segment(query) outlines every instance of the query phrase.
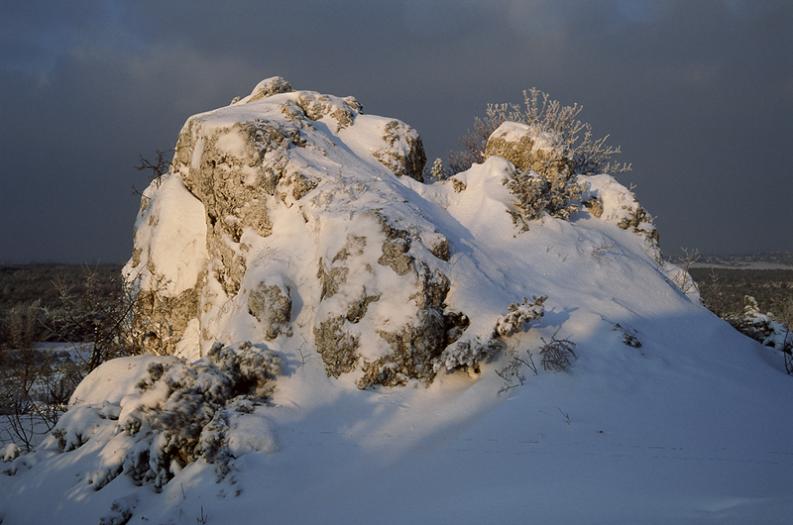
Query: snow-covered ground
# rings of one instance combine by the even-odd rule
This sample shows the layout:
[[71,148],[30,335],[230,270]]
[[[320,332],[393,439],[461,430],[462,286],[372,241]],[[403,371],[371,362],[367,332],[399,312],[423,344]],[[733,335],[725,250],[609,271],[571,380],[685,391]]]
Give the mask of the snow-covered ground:
[[[355,167],[354,156],[374,174],[371,182],[356,179],[357,204],[391,199],[387,213],[403,213],[420,228],[433,224],[449,240],[449,261],[436,262],[452,282],[446,302],[468,314],[471,332],[484,337],[507,306],[525,297],[546,296],[544,316],[508,338],[506,348],[481,366],[481,374],[440,373],[428,388],[414,381],[397,388],[358,389],[359,369],[329,379],[322,357],[306,342],[316,312],[308,300],[320,296],[313,282],[317,261],[302,249],[341,244],[330,228],[312,227],[327,219],[327,210],[305,209],[296,201],[272,214],[272,235],[249,245],[275,247],[271,267],[290,275],[305,304],[292,318],[293,333],[268,342],[283,363],[270,404],[233,418],[227,445],[233,457],[230,474],[218,481],[215,466],[200,460],[185,466],[171,465],[174,476],[158,493],[151,484],[135,485],[131,476],[115,472],[134,443],[119,423],[138,406],[158,407],[159,386],[142,393],[138,386],[150,363],[173,363],[175,358],[127,358],[106,363],[87,378],[72,398],[72,408],[62,423],[64,446],[53,437],[31,454],[5,465],[14,475],[0,477],[0,513],[3,525],[27,523],[118,523],[291,523],[300,524],[507,523],[789,523],[793,512],[793,420],[788,416],[793,380],[784,373],[783,355],[746,338],[700,305],[694,292],[685,295],[677,285],[680,270],[660,262],[656,248],[642,231],[618,228],[623,206],[636,206],[631,193],[606,174],[582,180],[587,192],[600,196],[604,208],[599,218],[582,211],[567,221],[546,217],[519,234],[508,212],[511,198],[501,182],[508,162],[495,156],[457,176],[459,191],[450,183],[427,185],[377,169],[360,137],[350,141],[356,148],[344,149],[338,135],[353,134],[355,125],[339,133],[317,126],[340,151],[334,158]],[[576,357],[567,373],[543,371],[537,349],[554,336],[574,341]],[[507,373],[516,356],[529,363],[529,350],[538,372],[524,366]],[[338,174],[339,181],[366,173],[357,169]],[[361,353],[382,356],[383,348],[363,348]],[[253,320],[236,332],[253,333]],[[190,273],[190,287],[197,270],[183,263]],[[388,293],[401,294],[395,279]],[[384,316],[386,297],[375,312]],[[335,205],[348,205],[339,194]]]
[[[533,521],[544,523],[788,523],[793,509],[793,423],[786,415],[793,384],[783,371],[782,356],[748,339],[674,289],[644,257],[640,238],[592,219],[571,224],[552,220],[515,239],[506,229],[477,225],[473,213],[467,228],[488,231],[485,263],[511,270],[492,286],[544,293],[555,299],[541,322],[526,334],[526,349],[555,332],[576,342],[577,359],[570,373],[524,372],[526,384],[499,393],[506,384],[494,371],[506,365],[507,355],[488,365],[476,381],[461,373],[440,378],[430,387],[415,386],[371,392],[358,390],[350,381],[327,379],[318,355],[288,356],[288,376],[279,379],[273,406],[258,409],[275,433],[277,452],[245,454],[236,460],[235,484],[217,483],[211,466],[195,463],[178,474],[159,495],[148,487],[136,487],[123,474],[96,492],[83,477],[109,460],[100,453],[104,440],[95,438],[71,453],[37,452],[34,467],[1,479],[4,523],[41,523],[57,514],[60,523],[92,523],[108,512],[114,500],[131,496],[137,503],[131,523],[195,523],[203,508],[209,523],[522,523]],[[642,345],[639,349],[624,345],[616,323],[634,330]],[[113,392],[121,392],[132,379],[121,375],[104,377]],[[498,243],[522,243],[526,248],[499,259]],[[112,420],[102,432],[112,434]]]
[[[131,496],[138,502],[131,523],[195,523],[203,507],[209,523],[527,523],[788,523],[793,507],[790,488],[793,477],[793,431],[786,412],[791,396],[791,379],[782,372],[781,357],[738,334],[700,307],[680,301],[679,308],[658,316],[628,312],[654,296],[634,300],[619,320],[634,327],[646,343],[639,349],[628,347],[592,313],[558,311],[555,315],[566,318],[564,333],[576,339],[579,358],[570,373],[526,373],[526,384],[498,395],[505,383],[492,372],[504,362],[489,365],[477,382],[459,374],[443,378],[427,389],[419,386],[371,393],[326,378],[317,358],[310,358],[279,383],[274,406],[258,408],[276,434],[277,452],[245,454],[236,460],[236,484],[216,483],[212,466],[196,463],[178,474],[159,495],[148,487],[136,487],[122,474],[97,493],[84,477],[110,459],[98,453],[104,441],[98,438],[69,453],[38,453],[33,469],[1,480],[4,523],[45,523],[57,514],[60,523],[93,523],[108,512],[114,500]],[[107,377],[108,383],[120,391],[124,377]]]

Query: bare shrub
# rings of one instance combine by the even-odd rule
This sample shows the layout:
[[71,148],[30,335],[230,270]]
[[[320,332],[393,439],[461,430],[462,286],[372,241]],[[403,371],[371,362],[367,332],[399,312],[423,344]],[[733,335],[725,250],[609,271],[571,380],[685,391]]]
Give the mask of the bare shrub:
[[[511,351],[506,365],[494,372],[503,380],[503,384],[499,391],[499,395],[523,385],[526,379],[523,370],[529,370],[535,375],[539,374],[538,368],[534,360],[534,354],[530,348],[523,352]],[[554,333],[549,342],[541,338],[543,345],[537,350],[541,358],[541,365],[545,371],[568,371],[573,361],[577,356],[574,349],[576,344],[567,339],[558,339]]]
[[692,293],[698,293],[698,288],[696,283],[690,273],[692,266],[700,260],[701,256],[699,250],[695,249],[682,248],[682,255],[676,263],[679,269],[672,277],[673,282],[684,294],[688,295]]
[[525,358],[516,352],[512,354],[506,366],[494,372],[504,381],[504,385],[500,388],[498,393],[501,394],[523,385],[526,379],[523,373],[524,367],[532,371],[534,375],[538,375],[538,369],[534,361],[532,351],[527,349]]
[[[139,160],[138,164],[134,166],[136,170],[147,173],[147,184],[158,179],[169,171],[171,166],[171,161],[167,160],[166,153],[158,149],[155,152],[155,156],[151,159],[145,157],[141,154],[139,156]],[[132,187],[133,193],[142,197],[142,191],[135,186]]]
[[55,333],[59,334],[67,340],[79,340],[91,344],[91,353],[86,372],[91,371],[107,359],[137,352],[132,333],[132,319],[137,303],[135,294],[120,275],[115,276],[109,288],[106,282],[99,279],[96,269],[87,267],[83,273],[81,286],[78,288],[63,280],[54,282],[58,295],[60,307],[53,312],[50,322]]
[[13,349],[23,349],[30,348],[41,331],[47,313],[41,306],[40,299],[27,303],[19,303],[8,310],[0,320],[0,348]]
[[539,351],[541,358],[541,363],[545,371],[568,371],[573,361],[577,356],[574,350],[575,343],[567,339],[558,339],[554,333],[549,342],[542,338],[543,344]]
[[52,394],[60,392],[65,379],[55,374],[56,368],[53,357],[47,352],[36,350],[32,345],[0,350],[0,415],[4,417],[3,441],[16,443],[26,451],[30,451],[40,437],[53,428],[65,406],[62,396],[56,397]]
[[505,314],[497,318],[490,336],[486,338],[475,337],[463,339],[445,348],[436,361],[433,368],[435,372],[443,369],[449,371],[463,369],[474,375],[480,373],[480,364],[507,348],[506,339],[520,332],[527,330],[531,322],[543,317],[546,296],[534,296],[531,300],[524,298],[522,302],[510,304]]
[[608,134],[595,139],[591,124],[578,119],[584,107],[577,103],[565,105],[539,89],[533,87],[523,91],[523,105],[511,103],[491,104],[486,105],[484,116],[476,117],[472,126],[460,139],[461,149],[449,153],[448,161],[452,174],[467,170],[473,163],[484,161],[483,154],[488,138],[499,125],[506,121],[520,122],[536,127],[541,131],[551,133],[559,138],[564,156],[571,161],[574,173],[584,175],[602,173],[615,174],[632,170],[630,164],[616,161],[621,152],[621,147],[608,145]]
[[[13,307],[3,317],[0,351],[0,415],[5,416],[2,440],[14,442],[28,452],[46,432],[52,430],[65,410],[72,392],[87,373],[107,359],[136,352],[137,348],[130,329],[131,317],[136,307],[135,299],[119,274],[110,279],[95,268],[86,268],[81,271],[79,278],[59,276],[52,285],[56,298],[48,298],[50,306],[44,309],[38,301]],[[87,355],[77,346],[61,350],[37,345],[42,340],[68,341],[84,343],[90,349]]]

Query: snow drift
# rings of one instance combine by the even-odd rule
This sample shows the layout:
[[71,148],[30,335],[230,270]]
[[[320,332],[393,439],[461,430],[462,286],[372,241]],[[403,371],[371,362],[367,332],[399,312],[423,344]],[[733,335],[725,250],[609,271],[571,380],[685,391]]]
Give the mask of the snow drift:
[[[1,507],[5,523],[37,522],[56,509],[63,523],[250,523],[354,523],[567,522],[600,518],[608,522],[781,520],[793,510],[785,489],[792,482],[791,424],[779,416],[779,402],[792,394],[778,355],[743,337],[700,305],[689,275],[661,259],[655,225],[631,192],[609,175],[581,176],[572,173],[550,137],[510,122],[492,134],[485,161],[442,182],[423,184],[424,151],[417,132],[401,121],[364,114],[358,100],[294,90],[278,77],[262,81],[250,94],[228,106],[189,118],[179,136],[171,171],[145,190],[136,227],[133,256],[123,271],[148,309],[135,325],[150,351],[173,356],[143,356],[107,362],[84,380],[56,431],[35,451],[7,463]],[[542,366],[549,343],[567,341],[572,369],[553,374]],[[540,209],[529,209],[523,199],[539,191],[555,192]],[[46,494],[53,506],[29,505]]]

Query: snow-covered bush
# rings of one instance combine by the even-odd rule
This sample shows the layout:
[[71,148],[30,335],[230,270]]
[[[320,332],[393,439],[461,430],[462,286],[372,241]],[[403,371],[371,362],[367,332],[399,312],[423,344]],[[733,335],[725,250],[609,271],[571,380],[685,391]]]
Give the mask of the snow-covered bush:
[[479,374],[479,364],[507,348],[506,339],[520,332],[527,330],[529,323],[543,317],[544,311],[545,296],[534,296],[531,301],[525,298],[519,303],[514,303],[509,305],[505,314],[497,318],[491,336],[485,339],[478,337],[463,339],[447,347],[441,354],[434,366],[434,371],[443,370],[450,371],[463,369],[472,374]]
[[434,366],[436,371],[443,369],[449,371],[461,369],[468,371],[470,374],[475,375],[479,373],[479,364],[504,349],[506,345],[498,339],[492,338],[485,340],[475,336],[475,338],[458,341],[444,350]]
[[544,179],[533,173],[516,171],[505,178],[504,183],[507,188],[516,198],[511,214],[515,223],[524,231],[528,230],[528,223],[541,217],[544,213],[547,202],[548,183]]
[[584,107],[577,103],[565,105],[539,89],[533,87],[523,91],[523,105],[511,103],[487,104],[484,117],[476,117],[472,127],[460,140],[461,150],[451,152],[449,156],[449,164],[454,174],[466,170],[474,163],[483,162],[485,148],[488,138],[502,123],[509,121],[527,124],[543,132],[551,133],[559,137],[559,143],[564,157],[571,160],[573,173],[585,175],[603,173],[619,173],[631,170],[631,164],[615,161],[621,153],[620,147],[608,145],[608,135],[594,138],[591,124],[578,119]]
[[110,403],[102,406],[76,405],[57,424],[50,438],[60,450],[67,451],[80,447],[91,438],[93,429],[101,425],[102,420],[117,419],[114,445],[116,461],[89,476],[89,481],[97,491],[123,471],[137,484],[152,484],[157,491],[182,468],[200,459],[215,465],[219,480],[229,472],[229,462],[234,456],[229,443],[230,422],[238,414],[252,413],[255,403],[266,400],[272,392],[274,379],[280,372],[280,361],[271,351],[244,343],[236,347],[225,347],[219,344],[214,345],[206,357],[192,363],[173,358],[149,363],[145,377],[137,385],[135,394],[123,396],[119,405]]
[[547,296],[534,296],[530,302],[526,297],[521,303],[516,303],[510,304],[507,308],[507,313],[497,319],[494,330],[495,334],[499,337],[508,337],[524,330],[529,322],[533,321],[544,316],[544,304],[547,299]]
[[745,303],[743,311],[737,314],[725,316],[725,319],[738,330],[762,344],[786,353],[786,369],[789,373],[793,373],[793,362],[789,357],[793,352],[793,332],[789,325],[793,318],[793,304],[789,304],[784,307],[782,314],[777,319],[772,313],[762,313],[755,298],[748,295],[744,297]]

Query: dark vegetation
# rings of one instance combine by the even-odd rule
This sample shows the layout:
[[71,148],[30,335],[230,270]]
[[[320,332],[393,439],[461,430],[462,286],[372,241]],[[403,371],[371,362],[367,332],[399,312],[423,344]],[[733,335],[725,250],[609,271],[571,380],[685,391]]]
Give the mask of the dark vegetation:
[[780,314],[786,301],[793,299],[793,270],[764,270],[742,269],[702,268],[691,268],[690,272],[697,283],[704,302],[712,311],[722,317],[742,311],[745,305],[744,296],[749,295],[756,299],[761,311]]
[[[0,382],[0,416],[4,416],[0,431],[0,440],[14,442],[29,450],[43,434],[52,429],[66,405],[73,390],[86,374],[106,359],[130,352],[134,345],[128,345],[129,319],[135,304],[129,291],[122,283],[119,265],[109,265],[92,267],[61,265],[0,266]],[[46,346],[45,342],[59,342],[58,347]]]
[[[110,297],[118,292],[120,285],[120,265],[100,265],[92,266],[49,264],[34,264],[30,265],[0,266],[0,347],[7,346],[11,319],[14,311],[30,310],[34,317],[31,321],[29,336],[35,341],[55,341],[78,342],[90,340],[91,328],[86,324],[82,329],[73,326],[68,330],[57,321],[63,318],[66,306],[62,292],[67,290],[75,296],[91,295],[95,298]],[[91,280],[86,279],[87,274],[92,274]]]

